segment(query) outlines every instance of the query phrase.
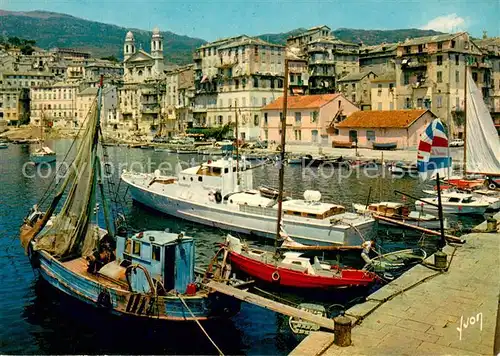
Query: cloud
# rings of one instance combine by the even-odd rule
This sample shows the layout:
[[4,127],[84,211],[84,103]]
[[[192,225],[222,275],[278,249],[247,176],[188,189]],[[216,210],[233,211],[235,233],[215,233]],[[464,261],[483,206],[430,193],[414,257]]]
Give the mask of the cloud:
[[460,17],[455,13],[437,17],[431,20],[426,24],[421,27],[421,29],[434,30],[442,32],[454,32],[463,31],[467,28],[466,22],[464,18]]

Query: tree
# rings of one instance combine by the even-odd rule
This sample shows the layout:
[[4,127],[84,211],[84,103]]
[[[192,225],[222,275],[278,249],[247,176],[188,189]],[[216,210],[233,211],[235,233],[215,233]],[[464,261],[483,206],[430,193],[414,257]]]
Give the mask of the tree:
[[8,43],[12,45],[13,46],[19,47],[21,44],[21,39],[17,37],[8,37]]
[[106,60],[118,63],[120,61],[113,55],[112,55],[105,57],[101,57],[102,60]]

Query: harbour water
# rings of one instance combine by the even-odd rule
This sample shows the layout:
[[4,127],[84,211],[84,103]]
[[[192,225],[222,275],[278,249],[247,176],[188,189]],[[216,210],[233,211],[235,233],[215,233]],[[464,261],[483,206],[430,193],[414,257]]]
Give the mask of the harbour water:
[[[119,321],[72,300],[53,290],[34,274],[18,240],[19,227],[27,211],[43,195],[53,176],[55,165],[36,167],[28,165],[30,149],[29,145],[11,145],[0,153],[0,282],[0,353],[46,354],[63,353],[93,354],[104,353],[144,354],[148,353],[209,354],[217,353],[196,325],[140,325]],[[387,171],[382,179],[372,178],[355,172],[348,176],[347,172],[326,168],[322,173],[316,169],[303,169],[299,166],[288,166],[285,171],[285,190],[297,196],[307,189],[319,190],[325,200],[343,204],[350,209],[352,202],[365,203],[371,186],[371,201],[386,200],[401,201],[401,196],[394,195],[394,189],[421,196],[421,189],[428,187],[411,178],[392,178]],[[206,324],[210,335],[226,354],[288,354],[298,343],[288,329],[288,318],[249,304],[243,304],[241,312],[231,320]],[[133,229],[169,229],[173,231],[182,231],[196,239],[197,265],[205,266],[226,234],[222,231],[171,218],[132,203],[122,185],[119,193],[125,197],[125,213]],[[163,162],[162,168],[174,167],[182,160],[184,166],[194,161],[206,160],[210,158],[196,155],[175,155],[149,150],[109,147],[108,152],[116,178],[121,169],[153,171]],[[379,247],[384,251],[417,246],[422,236],[381,231],[377,237]],[[254,170],[254,186],[264,185],[277,187],[278,171],[276,165],[270,164]],[[57,151],[59,163],[71,141],[61,140],[49,143]],[[330,304],[347,302],[352,296],[340,293],[328,297]],[[424,248],[431,250],[435,248],[436,238],[431,237],[424,240]],[[280,295],[284,298],[292,299],[296,302],[305,301],[307,296]],[[460,221],[464,226],[471,226],[484,219],[479,218]],[[262,240],[254,244],[264,244]]]

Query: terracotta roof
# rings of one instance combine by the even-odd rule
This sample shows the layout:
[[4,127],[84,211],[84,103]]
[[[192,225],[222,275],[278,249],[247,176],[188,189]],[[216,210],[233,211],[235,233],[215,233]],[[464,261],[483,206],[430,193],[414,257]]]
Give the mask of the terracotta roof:
[[391,111],[357,111],[350,115],[347,119],[336,125],[337,128],[406,128],[410,126],[419,118],[428,111],[435,117],[433,113],[428,110],[393,110]]
[[[311,95],[288,96],[287,103],[288,110],[293,109],[319,108],[328,103],[336,98],[342,94],[335,94]],[[283,107],[283,97],[281,97],[262,108],[262,110],[281,110]]]

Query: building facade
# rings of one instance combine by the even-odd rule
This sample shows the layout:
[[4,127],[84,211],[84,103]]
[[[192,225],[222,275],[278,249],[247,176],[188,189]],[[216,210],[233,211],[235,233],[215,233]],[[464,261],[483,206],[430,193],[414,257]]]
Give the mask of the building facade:
[[396,84],[396,77],[395,72],[387,72],[380,75],[371,81],[371,109],[380,111],[381,110],[396,110],[396,93],[397,89]]
[[354,103],[363,110],[371,110],[371,82],[378,77],[374,72],[370,71],[358,73],[353,73],[349,74],[338,80],[338,91],[341,92]]
[[31,123],[37,126],[41,124],[45,126],[67,128],[76,128],[83,119],[83,116],[79,116],[77,105],[78,82],[59,82],[52,84],[48,83],[39,85],[32,86],[30,91],[31,101],[30,109]]
[[[341,121],[343,117],[351,114],[359,109],[341,94],[324,94],[316,95],[289,96],[287,102],[288,108],[286,118],[286,139],[287,143],[300,144],[307,144],[330,145],[332,140],[331,129],[337,121]],[[283,96],[262,108],[262,112],[263,118],[261,126],[261,139],[280,142],[281,134],[281,121],[283,106]]]

